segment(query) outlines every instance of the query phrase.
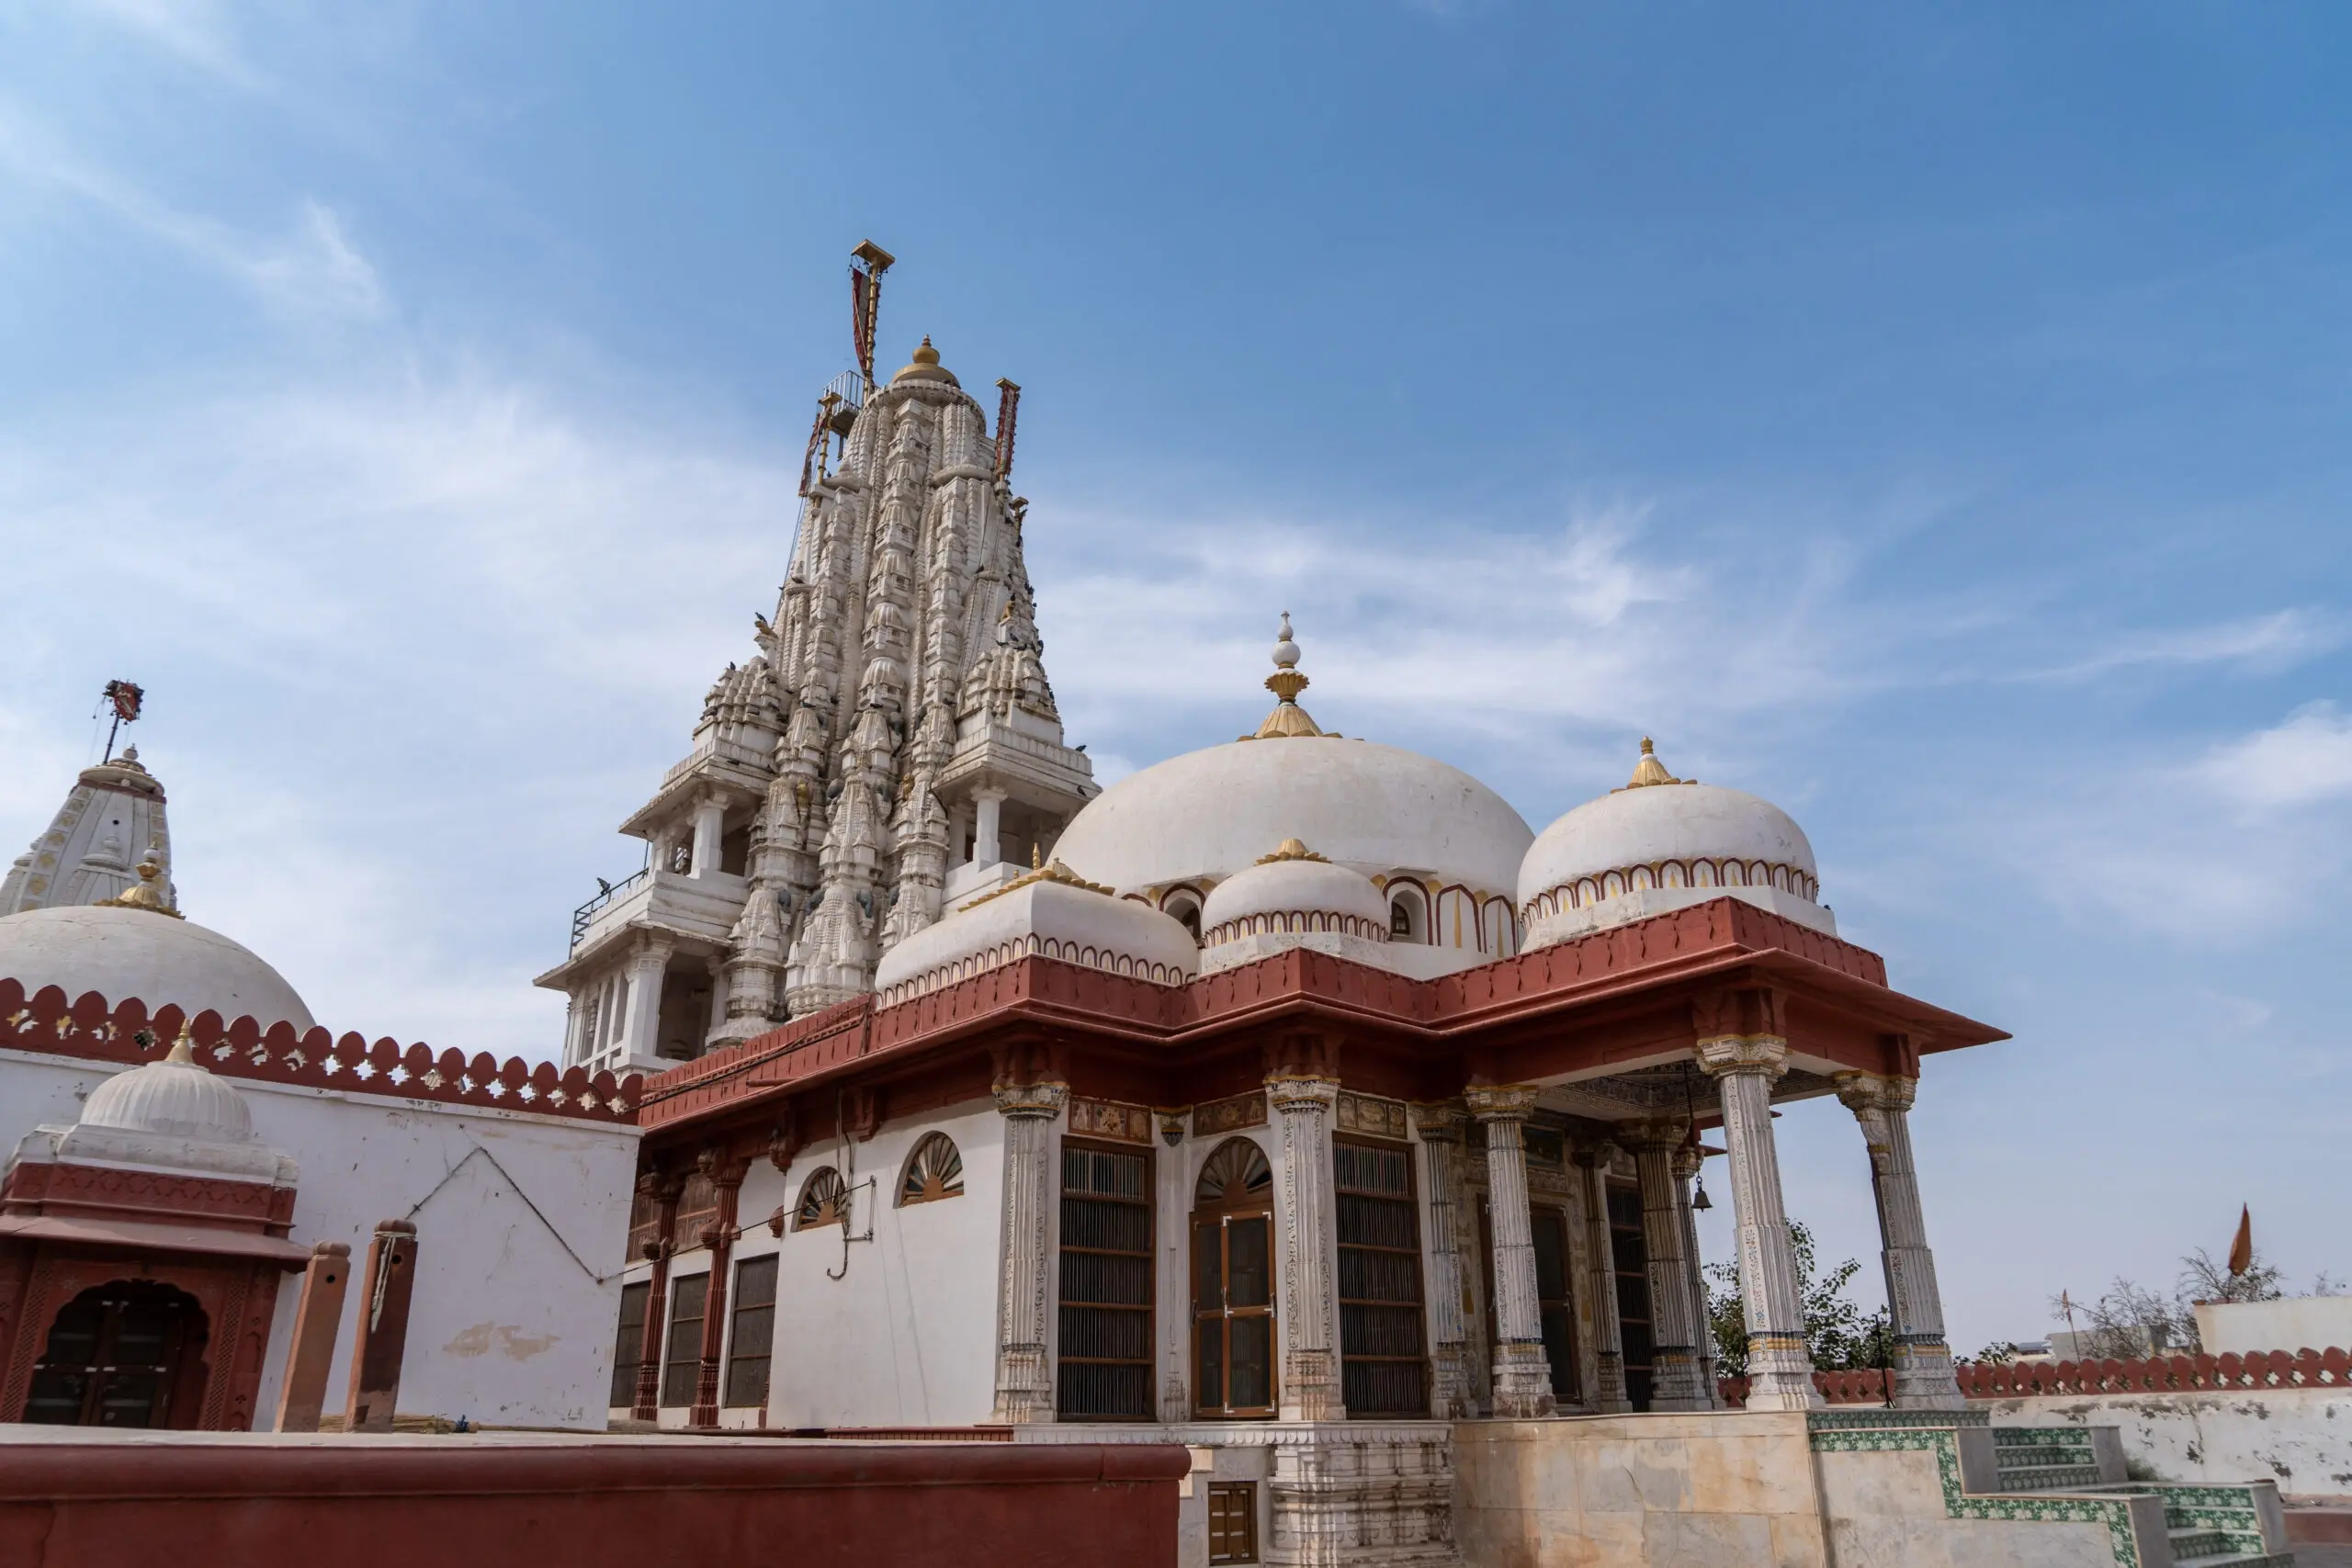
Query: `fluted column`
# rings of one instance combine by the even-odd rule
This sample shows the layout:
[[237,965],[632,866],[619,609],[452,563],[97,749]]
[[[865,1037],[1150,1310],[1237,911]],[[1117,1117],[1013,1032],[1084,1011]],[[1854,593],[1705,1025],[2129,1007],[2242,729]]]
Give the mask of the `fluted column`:
[[655,1235],[643,1244],[643,1256],[652,1263],[631,1416],[635,1421],[658,1421],[660,1383],[664,1348],[663,1330],[667,1305],[671,1258],[673,1255],[676,1213],[683,1188],[683,1178],[650,1172],[639,1179],[638,1190],[653,1198],[656,1216]]
[[1674,1155],[1687,1139],[1686,1124],[1668,1122],[1630,1123],[1623,1131],[1634,1154],[1644,1208],[1644,1227],[1653,1329],[1651,1410],[1681,1411],[1708,1408],[1698,1369],[1699,1314],[1692,1295],[1687,1235],[1677,1194],[1680,1185],[1674,1174]]
[[1459,1103],[1416,1104],[1412,1111],[1422,1143],[1426,1171],[1427,1235],[1431,1278],[1429,1321],[1431,1348],[1431,1415],[1440,1419],[1467,1418],[1476,1415],[1469,1360],[1460,1210],[1466,1113]]
[[1690,1195],[1690,1182],[1702,1169],[1704,1156],[1695,1136],[1677,1146],[1673,1158],[1675,1197],[1685,1240],[1685,1255],[1694,1312],[1697,1337],[1695,1348],[1701,1391],[1706,1408],[1722,1408],[1718,1359]]
[[1928,1244],[1906,1116],[1916,1096],[1917,1079],[1849,1072],[1836,1075],[1838,1098],[1855,1113],[1867,1140],[1883,1240],[1883,1257],[1894,1344],[1894,1404],[1907,1408],[1963,1408],[1945,1334],[1932,1255]]
[[1615,1145],[1605,1143],[1575,1152],[1574,1160],[1584,1175],[1587,1229],[1595,1365],[1591,1406],[1600,1413],[1623,1413],[1632,1409],[1624,1377],[1622,1328],[1617,1292],[1613,1241],[1607,1206],[1607,1172],[1615,1156]]
[[1550,1368],[1543,1341],[1523,1145],[1523,1124],[1534,1108],[1537,1090],[1529,1085],[1471,1089],[1464,1093],[1467,1106],[1485,1129],[1487,1145],[1496,1334],[1492,1406],[1498,1418],[1525,1418],[1550,1415],[1555,1407]]
[[1748,1343],[1749,1409],[1803,1409],[1821,1404],[1806,1342],[1792,1243],[1788,1226],[1770,1120],[1770,1089],[1786,1069],[1787,1043],[1778,1035],[1752,1034],[1701,1038],[1695,1049],[1700,1066],[1718,1079],[1730,1160],[1738,1245],[1738,1269]]
[[1002,1245],[993,1420],[1003,1425],[1051,1422],[1055,1416],[1052,1377],[1046,1351],[1050,1269],[1048,1221],[1051,1202],[1050,1129],[1064,1109],[1069,1092],[1066,1083],[1000,1085],[993,1090],[997,1108],[1006,1120]]
[[1283,1378],[1278,1395],[1279,1418],[1288,1421],[1344,1420],[1336,1284],[1336,1228],[1331,1124],[1340,1085],[1334,1078],[1276,1074],[1266,1078],[1269,1103],[1280,1139],[1283,1157],[1282,1201]]

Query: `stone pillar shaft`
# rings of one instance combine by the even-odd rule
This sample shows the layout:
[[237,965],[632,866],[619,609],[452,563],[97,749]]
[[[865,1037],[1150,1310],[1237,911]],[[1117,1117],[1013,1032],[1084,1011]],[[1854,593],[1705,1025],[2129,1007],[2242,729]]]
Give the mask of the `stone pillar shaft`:
[[689,876],[699,879],[716,874],[720,871],[725,806],[721,799],[707,796],[697,803],[694,813],[692,844]]
[[417,1240],[415,1224],[406,1219],[388,1219],[378,1224],[367,1258],[345,1421],[345,1431],[392,1431],[404,1359],[405,1340],[415,1273]]
[[1344,1420],[1336,1284],[1336,1208],[1331,1128],[1340,1084],[1329,1077],[1275,1075],[1265,1080],[1283,1158],[1280,1262],[1283,1309],[1277,1331],[1283,1342],[1283,1376],[1277,1397],[1279,1418],[1287,1421]]
[[1700,1315],[1690,1290],[1691,1274],[1679,1183],[1673,1173],[1674,1156],[1686,1138],[1686,1128],[1679,1124],[1657,1122],[1639,1125],[1632,1138],[1644,1207],[1644,1226],[1653,1328],[1651,1410],[1687,1411],[1709,1407],[1697,1366]]
[[1615,1155],[1614,1145],[1604,1144],[1577,1156],[1577,1162],[1584,1174],[1587,1231],[1591,1267],[1589,1287],[1591,1292],[1596,1378],[1589,1398],[1594,1410],[1603,1413],[1623,1413],[1631,1408],[1624,1378],[1622,1327],[1618,1303],[1613,1240],[1607,1205],[1607,1173]]
[[1550,1368],[1543,1340],[1522,1134],[1524,1122],[1533,1109],[1537,1091],[1532,1087],[1472,1088],[1464,1094],[1468,1107],[1486,1131],[1496,1337],[1492,1410],[1498,1418],[1527,1418],[1549,1415],[1555,1407]]
[[651,1059],[658,1055],[661,1001],[667,964],[673,950],[667,942],[649,942],[629,957],[627,973],[627,1000],[625,1055]]
[[1689,1183],[1702,1168],[1703,1156],[1695,1138],[1677,1150],[1674,1166],[1675,1196],[1685,1239],[1685,1253],[1697,1337],[1695,1348],[1703,1408],[1724,1408],[1719,1383],[1718,1359]]
[[1943,1323],[1932,1255],[1928,1243],[1906,1116],[1916,1096],[1916,1079],[1843,1072],[1836,1078],[1840,1100],[1853,1111],[1867,1138],[1883,1240],[1883,1257],[1894,1346],[1894,1404],[1904,1408],[1962,1408],[1965,1402],[1958,1387]]
[[687,1421],[690,1427],[710,1428],[718,1427],[722,1352],[727,1324],[732,1241],[736,1238],[738,1201],[746,1166],[733,1162],[715,1167],[711,1171],[717,1207],[713,1224],[704,1228],[699,1238],[709,1250],[711,1261],[707,1294],[695,1395]]
[[1460,1220],[1465,1112],[1458,1104],[1415,1105],[1414,1115],[1422,1142],[1426,1174],[1427,1236],[1431,1279],[1429,1322],[1431,1348],[1431,1415],[1438,1419],[1459,1419],[1476,1416],[1467,1340],[1469,1310]]
[[649,1423],[659,1419],[660,1382],[664,1350],[664,1334],[671,1260],[674,1248],[675,1220],[683,1185],[675,1180],[662,1180],[651,1189],[656,1201],[656,1235],[645,1244],[645,1254],[652,1264],[631,1419]]
[[976,818],[972,863],[977,868],[985,868],[1001,863],[1001,857],[1000,840],[1001,808],[1005,796],[1004,791],[986,788],[975,791]]
[[997,1107],[1005,1119],[1005,1165],[994,1422],[1013,1425],[1050,1422],[1055,1418],[1053,1382],[1046,1347],[1050,1271],[1048,1247],[1051,1192],[1050,1131],[1068,1100],[1067,1084],[1000,1085],[994,1091]]
[[349,1247],[341,1242],[318,1242],[304,1274],[283,1375],[276,1429],[281,1432],[317,1432],[333,1366],[333,1355],[350,1271]]
[[1770,1088],[1785,1069],[1787,1043],[1778,1036],[1750,1035],[1702,1039],[1696,1049],[1701,1066],[1718,1078],[1728,1146],[1738,1241],[1738,1268],[1748,1342],[1749,1409],[1804,1409],[1824,1403],[1813,1383],[1792,1239],[1789,1232],[1770,1122]]

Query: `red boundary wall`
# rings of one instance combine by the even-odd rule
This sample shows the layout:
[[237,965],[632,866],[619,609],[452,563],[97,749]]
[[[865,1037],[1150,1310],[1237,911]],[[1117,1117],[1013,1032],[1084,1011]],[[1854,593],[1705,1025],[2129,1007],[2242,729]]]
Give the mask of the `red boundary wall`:
[[[2352,1352],[2335,1347],[2324,1350],[2280,1351],[2075,1361],[1962,1362],[1955,1368],[1960,1389],[1968,1399],[1984,1400],[2040,1396],[2241,1391],[2352,1387]],[[1878,1369],[1815,1372],[1813,1379],[1828,1404],[1884,1404],[1889,1397],[1888,1374]],[[1721,1379],[1719,1386],[1727,1405],[1743,1408],[1750,1382],[1740,1377]]]
[[187,1023],[200,1061],[217,1072],[237,1077],[627,1124],[635,1124],[642,1079],[636,1074],[616,1081],[609,1074],[489,1056],[380,1039],[371,1043],[355,1032],[336,1038],[319,1026],[300,1033],[282,1021],[265,1030],[250,1016],[225,1022],[211,1010],[187,1020],[182,1009],[170,1003],[152,1011],[138,998],[112,1004],[95,991],[69,1003],[61,987],[46,987],[28,998],[19,981],[0,976],[0,1045],[70,1057],[132,1066],[162,1058]]
[[252,1568],[262,1563],[395,1568],[446,1562],[471,1568],[634,1568],[789,1562],[796,1568],[866,1568],[900,1562],[1033,1568],[1174,1568],[1179,1480],[1190,1467],[1184,1449],[1164,1445],[962,1444],[887,1445],[680,1442],[500,1445],[489,1435],[424,1442],[298,1446],[183,1442],[8,1444],[0,1449],[0,1562],[20,1568],[107,1568],[166,1560],[176,1568]]

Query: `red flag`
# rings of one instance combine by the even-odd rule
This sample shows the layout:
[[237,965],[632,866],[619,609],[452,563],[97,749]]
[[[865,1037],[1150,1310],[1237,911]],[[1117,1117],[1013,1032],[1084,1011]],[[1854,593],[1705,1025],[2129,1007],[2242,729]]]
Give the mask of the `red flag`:
[[873,380],[873,347],[869,333],[870,318],[868,302],[870,281],[864,270],[852,265],[853,314],[854,349],[864,378],[869,383]]
[[111,704],[119,720],[125,722],[136,721],[140,716],[143,695],[142,688],[133,682],[117,680],[108,682],[103,694]]
[[2253,1261],[2253,1246],[2249,1206],[2242,1205],[2241,1220],[2230,1249],[2228,1259],[2228,1271],[2233,1278],[2243,1275],[2251,1268]]

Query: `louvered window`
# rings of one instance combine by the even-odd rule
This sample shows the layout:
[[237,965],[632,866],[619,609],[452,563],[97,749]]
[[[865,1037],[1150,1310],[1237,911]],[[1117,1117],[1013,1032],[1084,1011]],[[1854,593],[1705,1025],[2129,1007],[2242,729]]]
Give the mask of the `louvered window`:
[[1407,1147],[1338,1141],[1333,1149],[1338,1211],[1338,1257],[1344,1403],[1351,1416],[1416,1416],[1428,1414],[1428,1366],[1422,1311],[1422,1272],[1410,1153]]
[[1152,1224],[1148,1153],[1065,1142],[1062,1153],[1059,1325],[1057,1385],[1058,1412],[1064,1418],[1149,1419],[1154,1416],[1152,1358]]

